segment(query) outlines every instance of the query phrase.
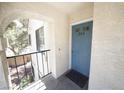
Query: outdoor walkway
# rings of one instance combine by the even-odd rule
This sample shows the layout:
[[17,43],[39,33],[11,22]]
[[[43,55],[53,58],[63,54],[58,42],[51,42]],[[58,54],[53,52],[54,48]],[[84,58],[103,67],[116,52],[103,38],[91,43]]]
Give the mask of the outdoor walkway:
[[24,89],[27,90],[87,90],[88,88],[87,89],[88,85],[87,84],[83,87],[85,88],[81,88],[72,81],[65,76],[64,75],[60,77],[57,79],[56,80],[53,76],[52,78],[52,75],[49,75],[42,80],[43,81],[40,80],[34,83],[30,86]]

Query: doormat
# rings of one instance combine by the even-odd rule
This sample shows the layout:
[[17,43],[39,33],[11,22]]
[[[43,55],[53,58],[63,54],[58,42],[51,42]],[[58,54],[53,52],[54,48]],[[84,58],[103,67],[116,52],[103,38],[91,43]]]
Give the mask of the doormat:
[[74,70],[70,70],[66,75],[66,77],[67,77],[75,83],[81,88],[83,88],[86,84],[88,81],[88,77],[85,76],[78,72]]

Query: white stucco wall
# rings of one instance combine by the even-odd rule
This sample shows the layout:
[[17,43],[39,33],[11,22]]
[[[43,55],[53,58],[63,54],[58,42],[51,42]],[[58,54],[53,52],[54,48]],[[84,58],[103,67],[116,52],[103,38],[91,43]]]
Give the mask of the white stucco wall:
[[[5,75],[3,67],[3,63],[1,63],[6,61],[4,61],[0,58],[0,79],[1,77],[0,82],[0,90],[3,89],[7,89],[8,88],[7,83],[5,77]],[[1,52],[0,55],[2,54]]]
[[0,47],[1,45],[0,50],[0,90],[3,89],[8,89],[9,85],[8,75],[8,71],[6,70],[8,70],[7,65],[5,54],[4,47],[5,49],[6,44],[3,44],[7,41],[1,36],[0,37]]
[[68,22],[65,20],[69,20],[66,18],[64,19],[58,19],[61,20],[55,23],[58,25],[55,25],[59,27],[56,28],[57,32],[55,33],[56,41],[56,70],[57,76],[63,75],[61,74],[65,72],[69,69],[69,35]]
[[95,3],[94,6],[94,11],[93,33],[92,52],[91,64],[90,75],[89,85],[89,89],[124,89],[124,3]]
[[55,78],[57,78],[69,69],[68,65],[69,63],[69,53],[68,55],[69,47],[68,42],[69,37],[68,30],[68,20],[67,16],[59,11],[48,5],[43,3],[0,3],[0,23],[1,21],[0,28],[2,32],[7,25],[8,23],[17,18],[30,18],[40,20],[47,21],[49,26],[49,39],[50,45],[49,49],[51,50],[50,53],[50,58],[53,58],[50,61],[52,65],[52,73]]
[[81,21],[88,19],[93,17],[93,7],[94,3],[92,2],[88,2],[86,3],[78,10],[69,15],[69,22],[70,24]]

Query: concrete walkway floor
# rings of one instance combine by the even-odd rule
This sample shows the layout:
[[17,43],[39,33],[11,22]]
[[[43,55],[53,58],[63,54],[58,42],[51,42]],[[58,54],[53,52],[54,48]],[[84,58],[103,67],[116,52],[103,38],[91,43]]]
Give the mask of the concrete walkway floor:
[[87,90],[88,88],[88,84],[85,85],[84,88],[81,88],[72,81],[65,76],[64,75],[59,77],[58,79],[55,79],[51,74],[47,76],[43,79],[36,82],[24,89],[25,90]]

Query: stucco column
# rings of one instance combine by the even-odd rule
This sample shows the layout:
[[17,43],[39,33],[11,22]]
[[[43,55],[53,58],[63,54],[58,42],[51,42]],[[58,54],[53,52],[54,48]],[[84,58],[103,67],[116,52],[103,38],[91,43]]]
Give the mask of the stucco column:
[[[29,22],[29,29],[30,33],[29,31],[31,42],[31,52],[36,52],[37,50],[36,42],[36,38],[34,26],[34,23],[31,19]],[[34,70],[34,79],[35,81],[39,80],[38,73],[37,61],[36,54],[32,55],[31,54],[32,59],[32,63]]]
[[4,49],[6,45],[6,39],[2,37],[4,36],[0,35],[0,89],[9,89],[9,84],[8,80],[9,82],[8,77],[9,73],[8,72],[8,68],[6,60],[6,57]]

